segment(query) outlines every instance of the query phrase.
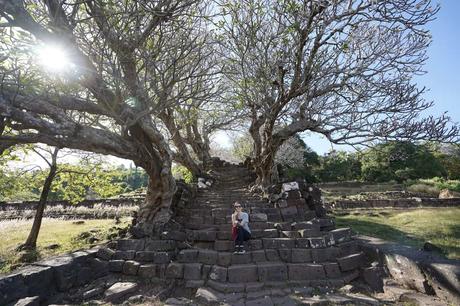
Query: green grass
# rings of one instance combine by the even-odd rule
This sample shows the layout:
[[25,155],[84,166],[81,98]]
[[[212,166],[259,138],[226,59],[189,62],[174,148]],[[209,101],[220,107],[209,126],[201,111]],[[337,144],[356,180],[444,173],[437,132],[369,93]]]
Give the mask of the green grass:
[[[72,220],[68,220],[44,218],[42,224],[37,244],[37,250],[36,254],[39,259],[46,258],[51,256],[65,254],[80,249],[89,248],[91,244],[88,240],[86,236],[95,237],[102,240],[107,238],[109,234],[116,235],[116,228],[125,228],[129,222],[129,218],[123,218],[121,224],[115,224],[115,220],[111,219],[85,220],[83,224],[73,224]],[[0,273],[7,273],[21,265],[24,262],[20,258],[21,253],[15,250],[18,245],[25,242],[30,230],[32,224],[32,220],[24,220],[9,220],[0,222],[0,232],[3,236],[0,240]],[[46,249],[45,247],[52,244],[59,244],[59,247],[55,249]],[[84,231],[87,235],[80,235]],[[95,243],[100,243],[103,241],[99,241]]]
[[376,211],[367,213],[359,213],[342,216],[336,216],[336,222],[338,227],[350,227],[359,234],[372,236],[421,248],[426,241],[429,241],[442,249],[447,257],[453,259],[460,259],[460,208],[438,208],[436,209],[420,209],[408,211]]

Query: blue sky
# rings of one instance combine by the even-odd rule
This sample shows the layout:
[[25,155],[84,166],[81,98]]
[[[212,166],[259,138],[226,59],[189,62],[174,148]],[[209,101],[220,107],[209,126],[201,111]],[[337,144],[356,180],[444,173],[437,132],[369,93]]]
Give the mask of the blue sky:
[[[429,58],[425,65],[424,70],[428,73],[415,79],[421,87],[425,86],[429,90],[425,95],[425,100],[434,101],[434,107],[426,114],[440,115],[447,110],[453,121],[460,122],[460,13],[460,0],[440,0],[441,8],[436,19],[426,26],[431,32],[433,41],[428,50],[428,54]],[[327,141],[316,135],[304,137],[305,142],[314,150],[320,154],[328,152],[331,148],[331,144]],[[336,150],[346,150],[347,146],[341,146],[333,145]]]

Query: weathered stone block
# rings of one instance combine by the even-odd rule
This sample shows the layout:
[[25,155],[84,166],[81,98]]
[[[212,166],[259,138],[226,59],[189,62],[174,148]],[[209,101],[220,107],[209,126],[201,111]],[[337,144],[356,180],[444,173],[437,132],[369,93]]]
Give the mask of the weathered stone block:
[[311,248],[324,248],[326,247],[326,243],[324,237],[318,237],[314,238],[308,238],[309,242]]
[[362,253],[358,253],[356,254],[352,254],[344,257],[338,258],[337,257],[337,261],[340,267],[341,271],[350,271],[359,268],[363,262],[364,258]]
[[197,261],[201,263],[206,264],[212,265],[217,263],[218,252],[217,252],[213,250],[207,250],[201,249],[203,250],[199,250]]
[[277,229],[264,229],[262,233],[261,238],[277,238],[280,236],[278,236],[279,234]]
[[281,233],[281,237],[284,238],[300,238],[300,234],[299,231],[282,231]]
[[298,182],[290,182],[286,183],[283,183],[282,186],[281,191],[284,192],[290,191],[293,190],[299,190],[299,186]]
[[274,226],[277,230],[282,231],[287,231],[292,229],[292,225],[291,222],[278,222],[280,223],[275,223]]
[[266,249],[265,251],[265,255],[268,261],[279,261],[280,259],[279,255],[276,249]]
[[168,265],[166,269],[165,275],[167,278],[182,279],[184,275],[184,269],[183,264],[174,262],[169,264]]
[[302,221],[300,222],[296,222],[292,223],[292,229],[295,230],[301,230],[305,229],[314,230],[320,230],[320,228],[319,224],[316,224],[310,221]]
[[227,278],[227,268],[216,265],[213,265],[209,274],[209,278],[212,280],[222,282],[226,282]]
[[268,220],[267,214],[263,213],[254,213],[250,214],[250,221],[253,222],[267,222]]
[[282,261],[287,262],[291,262],[292,258],[292,254],[291,250],[293,249],[278,249],[279,256]]
[[13,305],[15,306],[39,306],[40,304],[40,297],[38,296],[29,296],[31,297],[26,297],[19,300]]
[[197,280],[201,279],[201,274],[202,264],[200,263],[186,263],[188,264],[184,264],[184,279],[189,280]]
[[243,264],[247,264],[251,262],[251,254],[252,253],[248,252],[244,254],[232,254],[231,257],[231,264],[234,265]]
[[280,208],[284,208],[288,207],[287,201],[284,199],[278,199],[278,201],[276,203],[276,207]]
[[165,252],[156,252],[155,256],[154,257],[154,263],[159,264],[165,264],[169,263],[171,259],[169,253]]
[[334,220],[331,218],[319,218],[319,223],[321,230],[330,230],[334,228],[335,226]]
[[287,198],[287,203],[288,207],[293,206],[297,206],[297,208],[306,206],[306,202],[305,199],[301,198],[296,198],[298,199],[292,198]]
[[129,251],[116,251],[112,258],[116,260],[117,259],[127,260],[131,260],[135,258],[136,252],[137,251],[131,250]]
[[247,242],[247,243],[250,250],[259,250],[263,248],[263,244],[261,239],[252,239]]
[[349,255],[356,253],[359,253],[360,249],[358,243],[355,241],[347,241],[349,242],[344,242],[337,245],[337,247],[339,247],[341,257]]
[[310,262],[312,261],[311,250],[309,249],[292,249],[292,260],[290,260],[294,263],[303,263]]
[[138,286],[138,284],[129,282],[121,282],[113,284],[109,289],[107,289],[104,294],[105,295],[105,299],[110,302],[116,302],[121,298],[126,295],[136,290]]
[[310,242],[308,238],[297,238],[296,241],[296,247],[299,248],[310,248]]
[[216,234],[216,238],[219,239],[215,241],[217,242],[219,240],[232,240],[232,235],[231,231],[227,230],[228,231],[218,231]]
[[296,206],[289,206],[291,207],[281,208],[280,209],[281,215],[283,220],[286,221],[292,221],[296,220],[298,213]]
[[145,262],[152,262],[154,261],[156,252],[152,251],[139,251],[138,253],[137,251],[135,257],[136,261]]
[[321,232],[319,230],[311,229],[302,229],[304,230],[299,230],[299,233],[302,238],[308,238],[317,237],[321,236]]
[[249,282],[254,282],[258,280],[257,267],[256,265],[250,264],[246,264],[242,265],[233,265],[229,267],[228,268],[228,281],[232,283]]
[[263,247],[266,249],[270,249],[289,248],[295,248],[295,243],[296,243],[295,239],[287,238],[266,238],[262,239],[263,243]]
[[96,256],[104,260],[111,260],[115,253],[115,251],[109,248],[103,247],[99,249]]
[[216,240],[214,243],[214,250],[219,251],[232,251],[234,247],[234,242],[230,240]]
[[324,263],[323,265],[327,278],[339,278],[341,275],[340,268],[339,270],[339,265],[336,263]]
[[146,240],[145,247],[145,251],[171,251],[175,249],[176,247],[176,241],[172,240],[152,240],[148,239],[150,240]]
[[144,250],[145,243],[145,239],[121,239],[117,241],[117,249],[121,251],[140,251]]
[[161,239],[164,240],[170,240],[183,241],[186,239],[186,235],[184,232],[178,231],[166,231],[161,233]]
[[140,267],[140,263],[135,261],[127,260],[123,266],[122,273],[128,275],[137,275],[139,267]]
[[109,273],[108,262],[103,260],[102,260],[98,258],[90,258],[89,261],[88,259],[89,263],[88,271],[84,271],[84,269],[80,268],[78,273],[77,274],[77,281],[79,285],[85,284],[91,280],[97,278],[104,276]]
[[215,231],[205,230],[202,230],[198,231],[194,231],[193,235],[193,239],[196,241],[215,241],[216,239],[216,233]]
[[177,259],[179,262],[186,263],[191,263],[196,261],[198,253],[198,250],[192,249],[183,249],[185,250],[181,250],[177,257]]
[[255,262],[263,262],[267,261],[264,250],[256,250],[251,252],[252,257],[252,261]]
[[18,299],[27,295],[27,287],[25,286],[23,276],[20,274],[12,274],[14,275],[0,276],[0,286],[1,290],[0,299],[0,305],[6,305],[10,302]]
[[317,262],[336,261],[336,260],[339,255],[339,249],[334,247],[327,247],[329,248],[313,249],[311,251],[313,261]]
[[334,243],[339,243],[344,242],[350,240],[351,236],[351,229],[349,228],[339,228],[341,229],[336,229],[329,232],[329,233],[332,237],[332,239],[336,242]]
[[124,260],[110,260],[109,263],[109,267],[108,267],[110,272],[122,272],[122,269],[125,262]]
[[312,264],[308,263],[306,264],[288,264],[289,280],[310,280],[325,279],[325,272],[323,266],[319,264]]
[[219,252],[218,255],[218,265],[226,267],[230,265],[232,260],[232,254],[227,252]]
[[157,271],[157,265],[153,264],[146,264],[144,265],[140,265],[138,271],[138,276],[142,277],[143,278],[151,278],[156,277]]
[[278,263],[266,262],[268,263],[261,263],[257,264],[258,274],[259,280],[260,282],[273,281],[283,281],[287,280],[287,268],[286,264]]

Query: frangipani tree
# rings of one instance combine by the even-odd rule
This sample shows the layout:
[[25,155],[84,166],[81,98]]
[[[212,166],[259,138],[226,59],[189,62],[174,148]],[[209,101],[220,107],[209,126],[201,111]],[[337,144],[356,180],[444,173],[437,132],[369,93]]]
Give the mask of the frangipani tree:
[[422,73],[422,66],[427,58],[426,51],[431,41],[431,36],[425,25],[433,19],[439,8],[427,0],[333,0],[329,1],[315,0],[308,1],[286,0],[279,1],[265,0],[219,1],[221,16],[215,21],[220,28],[222,55],[225,59],[226,76],[232,85],[234,98],[249,111],[251,124],[249,130],[254,142],[253,163],[258,178],[257,183],[264,187],[269,185],[275,154],[282,143],[298,132],[307,131],[322,134],[331,142],[337,144],[359,145],[385,139],[438,140],[452,140],[459,135],[457,128],[445,114],[438,118],[430,116],[422,118],[421,113],[430,108],[433,103],[423,100],[424,89],[417,88],[412,76]]
[[[101,1],[97,0],[64,2],[56,0],[32,1],[0,0],[1,31],[2,85],[0,89],[0,140],[3,148],[20,143],[38,143],[111,155],[131,160],[146,171],[150,178],[146,199],[140,210],[140,223],[150,231],[154,225],[163,224],[170,219],[170,204],[176,187],[171,172],[173,153],[165,133],[165,126],[161,120],[162,114],[186,100],[194,97],[198,94],[187,89],[187,85],[204,76],[208,70],[189,69],[198,60],[194,57],[188,58],[190,39],[182,40],[175,30],[181,28],[186,30],[196,25],[193,16],[199,15],[201,2],[193,0],[177,1],[173,0]],[[48,76],[38,69],[33,49],[39,45],[47,47],[41,54],[54,54],[54,60],[48,56],[44,62],[51,63],[54,71],[49,71]],[[174,71],[158,81],[159,71]],[[174,41],[174,45],[165,42]]]

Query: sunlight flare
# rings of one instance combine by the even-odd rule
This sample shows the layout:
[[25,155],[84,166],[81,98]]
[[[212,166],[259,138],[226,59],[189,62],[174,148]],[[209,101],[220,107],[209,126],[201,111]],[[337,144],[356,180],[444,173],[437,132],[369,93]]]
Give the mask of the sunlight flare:
[[72,62],[71,62],[67,53],[65,49],[58,45],[44,45],[39,47],[37,53],[39,62],[41,66],[47,70],[55,72],[63,72],[67,70],[72,66]]

